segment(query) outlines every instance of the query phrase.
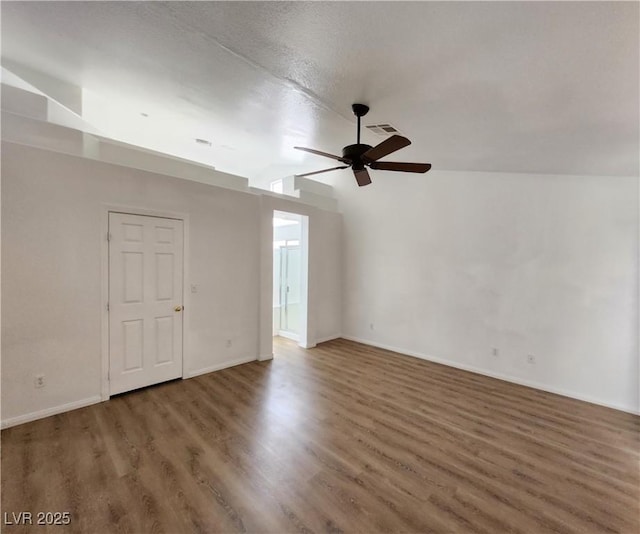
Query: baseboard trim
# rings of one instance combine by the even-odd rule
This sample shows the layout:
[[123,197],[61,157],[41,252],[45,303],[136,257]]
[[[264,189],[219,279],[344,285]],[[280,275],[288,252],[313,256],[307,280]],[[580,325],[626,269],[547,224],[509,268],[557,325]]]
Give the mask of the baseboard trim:
[[545,384],[520,378],[505,374],[492,372],[478,367],[462,364],[445,359],[435,357],[421,353],[352,336],[342,335],[341,338],[351,341],[413,357],[444,365],[462,370],[489,377],[547,392],[613,409],[636,415],[640,415],[640,410],[612,403],[605,402],[595,398],[558,388],[550,387]]
[[[316,345],[322,343],[326,342],[343,337],[345,337],[340,334],[337,334],[328,336],[316,339]],[[347,339],[346,336],[345,339]]]
[[217,371],[231,367],[251,362],[251,361],[255,361],[258,359],[255,357],[245,357],[232,360],[211,366],[193,371],[188,372],[186,378],[192,378],[201,375]]
[[300,336],[297,334],[292,333],[285,331],[278,331],[278,336],[298,342],[300,340]]
[[274,354],[272,353],[268,353],[270,354],[261,355],[258,357],[258,361],[268,361],[273,359],[274,358]]
[[40,419],[99,403],[103,400],[99,394],[85,399],[68,403],[18,416],[9,418],[4,420],[0,423],[0,428],[7,428],[34,421]]

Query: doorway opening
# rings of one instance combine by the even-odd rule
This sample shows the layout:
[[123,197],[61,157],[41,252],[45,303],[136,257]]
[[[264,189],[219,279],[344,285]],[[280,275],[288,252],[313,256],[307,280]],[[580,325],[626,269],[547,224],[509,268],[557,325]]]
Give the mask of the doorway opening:
[[284,337],[297,341],[302,346],[307,346],[307,304],[308,252],[307,239],[308,217],[298,214],[274,210],[273,215],[273,335]]

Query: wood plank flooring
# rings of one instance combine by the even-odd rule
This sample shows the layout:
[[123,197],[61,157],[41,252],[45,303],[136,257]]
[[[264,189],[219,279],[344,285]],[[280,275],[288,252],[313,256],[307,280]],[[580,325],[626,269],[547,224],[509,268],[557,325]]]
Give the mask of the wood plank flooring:
[[70,526],[3,526],[2,532],[165,533],[413,532],[418,533],[640,533],[639,417],[342,340],[330,341],[310,350],[299,349],[293,342],[277,338],[273,362],[255,362],[184,381],[177,381],[116,397],[107,402],[2,431],[2,511],[11,518],[11,512],[71,511]]

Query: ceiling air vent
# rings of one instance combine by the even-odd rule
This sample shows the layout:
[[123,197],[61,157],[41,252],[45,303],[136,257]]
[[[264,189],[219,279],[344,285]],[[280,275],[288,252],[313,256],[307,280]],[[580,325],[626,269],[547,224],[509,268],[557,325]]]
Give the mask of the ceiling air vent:
[[387,136],[397,134],[399,134],[399,132],[396,128],[389,124],[380,124],[376,125],[367,125],[366,128],[380,136]]

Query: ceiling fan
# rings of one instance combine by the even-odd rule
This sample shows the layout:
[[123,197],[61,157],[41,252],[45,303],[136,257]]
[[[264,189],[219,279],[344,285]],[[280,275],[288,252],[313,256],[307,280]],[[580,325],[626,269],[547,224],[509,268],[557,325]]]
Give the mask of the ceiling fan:
[[302,147],[293,147],[299,150],[331,158],[341,162],[345,165],[317,171],[295,175],[301,177],[309,176],[340,169],[352,168],[358,185],[362,186],[370,184],[371,180],[367,168],[383,170],[419,173],[425,173],[431,168],[431,164],[382,161],[377,161],[381,158],[411,144],[410,140],[402,136],[393,135],[374,147],[360,143],[361,119],[370,110],[366,104],[352,104],[352,110],[357,119],[357,143],[346,146],[342,149],[342,156],[338,156],[313,149]]

